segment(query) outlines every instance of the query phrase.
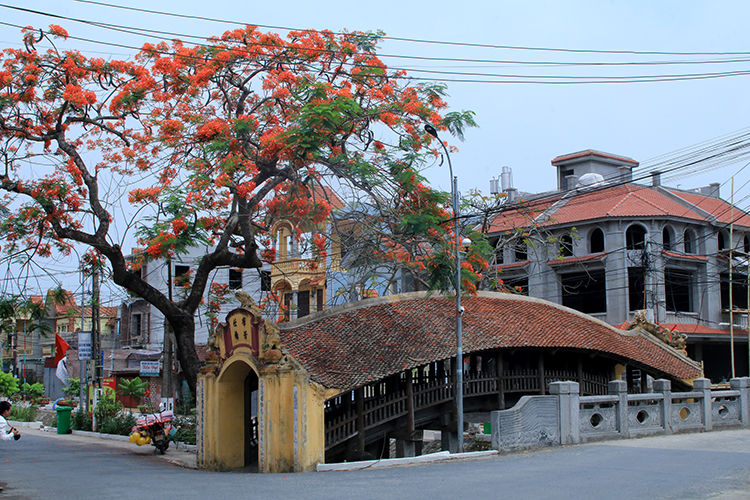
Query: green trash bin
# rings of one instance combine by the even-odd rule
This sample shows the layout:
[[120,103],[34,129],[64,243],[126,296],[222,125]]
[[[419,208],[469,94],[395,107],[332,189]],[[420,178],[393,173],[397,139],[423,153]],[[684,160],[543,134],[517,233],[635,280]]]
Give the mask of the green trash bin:
[[71,433],[70,426],[71,428],[71,415],[72,407],[59,406],[56,407],[57,417],[57,434],[67,434]]

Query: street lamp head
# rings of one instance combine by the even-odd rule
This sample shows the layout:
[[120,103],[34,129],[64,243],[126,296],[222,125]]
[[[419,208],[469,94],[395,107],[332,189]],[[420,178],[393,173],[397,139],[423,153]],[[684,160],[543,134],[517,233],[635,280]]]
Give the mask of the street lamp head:
[[437,139],[438,139],[438,134],[436,129],[432,126],[428,124],[425,124],[424,128],[427,133],[428,133]]
[[467,250],[470,246],[472,244],[472,240],[467,237],[464,237],[461,241],[461,245],[464,250]]

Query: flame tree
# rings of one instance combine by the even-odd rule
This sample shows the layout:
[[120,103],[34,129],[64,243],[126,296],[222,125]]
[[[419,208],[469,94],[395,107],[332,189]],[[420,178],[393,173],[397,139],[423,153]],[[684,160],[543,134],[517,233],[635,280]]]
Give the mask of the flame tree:
[[[418,172],[438,158],[423,124],[460,135],[465,126],[474,126],[471,112],[447,112],[443,85],[412,83],[403,72],[389,70],[376,56],[379,33],[290,32],[286,38],[248,26],[190,47],[179,41],[145,45],[134,61],[103,60],[56,47],[68,37],[64,29],[53,25],[46,30],[24,29],[25,49],[4,49],[0,65],[0,187],[3,193],[0,209],[8,209],[2,223],[3,251],[33,259],[71,252],[76,244],[88,247],[91,261],[105,264],[113,282],[147,301],[163,313],[175,333],[178,357],[190,387],[194,391],[199,365],[194,346],[195,315],[210,284],[211,271],[218,267],[257,268],[263,264],[258,245],[265,238],[269,213],[321,222],[332,209],[325,200],[308,197],[316,185],[328,185],[341,195],[368,196],[376,207],[384,200],[398,200],[395,211],[389,202],[389,217],[400,221],[393,227],[405,234],[422,234],[440,240],[450,229],[446,195],[426,187]],[[179,297],[172,300],[136,273],[120,247],[135,233],[142,262],[170,258],[202,243],[211,249],[202,258]],[[44,38],[53,45],[47,50],[36,49]]]

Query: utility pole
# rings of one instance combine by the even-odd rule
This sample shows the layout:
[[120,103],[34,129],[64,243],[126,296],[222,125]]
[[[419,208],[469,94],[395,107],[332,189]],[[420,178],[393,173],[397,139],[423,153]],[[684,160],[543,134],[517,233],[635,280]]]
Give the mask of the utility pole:
[[733,197],[733,176],[732,178],[731,187],[730,210],[730,233],[729,272],[729,296],[730,318],[730,344],[731,366],[731,377],[735,379],[735,363],[734,340],[734,320],[733,287],[734,283],[733,260],[733,251],[734,247],[733,232],[733,214],[734,210]]
[[[165,316],[164,321],[163,356],[162,379],[162,398],[166,398],[167,402],[173,401],[173,389],[172,372],[173,358],[172,354],[173,346],[171,325]],[[168,298],[171,303],[173,299],[173,294],[172,263],[171,258],[167,258]],[[172,410],[172,408],[164,408]]]
[[95,263],[92,274],[92,339],[92,357],[94,361],[94,371],[93,376],[96,387],[101,389],[102,379],[102,372],[100,322],[100,294],[99,271]]
[[78,345],[80,368],[79,384],[80,388],[80,394],[79,409],[88,412],[88,400],[86,392],[88,384],[87,378],[87,360],[81,357],[81,351],[80,338],[83,333],[85,325],[85,275],[82,267],[81,272],[81,326],[79,332],[79,338]]

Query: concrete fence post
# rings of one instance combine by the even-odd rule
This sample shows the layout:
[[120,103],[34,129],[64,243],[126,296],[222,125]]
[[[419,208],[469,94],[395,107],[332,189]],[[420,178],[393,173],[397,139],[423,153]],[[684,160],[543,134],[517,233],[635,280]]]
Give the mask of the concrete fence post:
[[664,379],[658,379],[654,381],[654,392],[658,393],[662,393],[663,397],[662,408],[662,425],[666,434],[669,435],[673,434],[672,423],[672,404],[671,381]]
[[704,378],[699,378],[694,380],[693,386],[694,392],[698,392],[702,394],[701,406],[702,410],[704,427],[705,431],[711,431],[713,427],[712,422],[712,407],[711,384],[710,379]]
[[629,438],[628,411],[627,382],[620,380],[613,380],[608,383],[608,390],[609,394],[618,397],[617,410],[617,428],[622,438]]
[[560,437],[562,445],[580,443],[580,423],[579,415],[580,411],[579,392],[579,383],[570,381],[551,383],[549,389],[550,394],[558,397],[559,412]]
[[740,378],[732,378],[730,381],[730,390],[738,390],[740,393],[740,418],[742,427],[746,428],[750,427],[750,378],[746,377]]

